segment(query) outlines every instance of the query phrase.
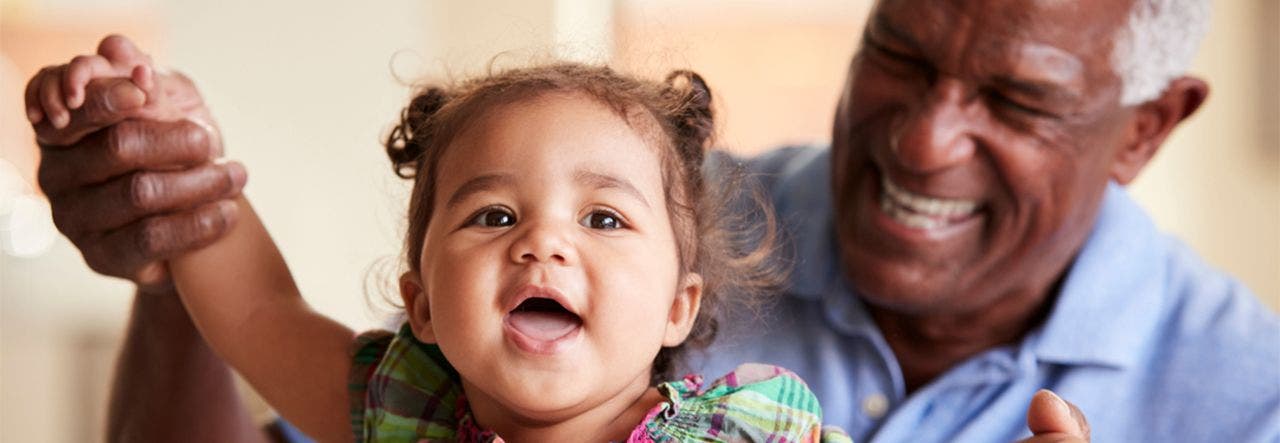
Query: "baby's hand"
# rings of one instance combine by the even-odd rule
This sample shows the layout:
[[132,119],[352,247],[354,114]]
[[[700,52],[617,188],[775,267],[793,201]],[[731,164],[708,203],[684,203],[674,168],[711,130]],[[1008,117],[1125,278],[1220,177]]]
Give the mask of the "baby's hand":
[[127,118],[160,121],[192,120],[212,132],[216,132],[201,99],[185,76],[154,68],[149,57],[125,37],[113,35],[102,39],[96,54],[76,56],[67,64],[46,67],[28,82],[25,95],[27,115],[35,130],[38,142],[45,146],[65,146],[74,144],[86,135]]
[[[131,80],[137,90],[125,92],[119,97],[130,102],[141,101],[140,105],[146,102],[148,92],[155,86],[149,57],[137,50],[128,40],[118,36],[109,36],[100,43],[97,54],[76,56],[67,64],[46,67],[29,82],[26,91],[26,113],[33,126],[45,120],[56,129],[61,130],[71,124],[72,112],[81,108],[85,102],[85,89],[91,80],[123,77]],[[134,103],[120,103],[126,105]]]

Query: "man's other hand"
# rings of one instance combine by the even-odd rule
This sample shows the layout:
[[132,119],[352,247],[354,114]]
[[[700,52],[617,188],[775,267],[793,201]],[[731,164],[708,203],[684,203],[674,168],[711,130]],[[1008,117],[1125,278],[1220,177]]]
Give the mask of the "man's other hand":
[[1050,391],[1041,389],[1033,397],[1027,415],[1027,424],[1033,436],[1022,441],[1022,443],[1087,443],[1090,438],[1090,430],[1087,420],[1078,408],[1062,399]]

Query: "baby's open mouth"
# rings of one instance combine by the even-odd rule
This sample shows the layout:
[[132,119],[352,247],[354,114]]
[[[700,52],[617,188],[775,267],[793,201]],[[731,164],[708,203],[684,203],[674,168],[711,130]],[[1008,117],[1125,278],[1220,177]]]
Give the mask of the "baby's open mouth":
[[523,301],[507,315],[507,323],[513,328],[530,339],[549,342],[557,340],[570,334],[582,325],[582,321],[579,316],[569,311],[558,302],[550,298],[534,297]]

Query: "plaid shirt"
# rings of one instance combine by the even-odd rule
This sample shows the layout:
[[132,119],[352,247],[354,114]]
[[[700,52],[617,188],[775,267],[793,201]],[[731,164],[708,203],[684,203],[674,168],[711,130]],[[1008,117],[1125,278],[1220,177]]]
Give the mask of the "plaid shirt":
[[[449,364],[436,346],[418,342],[405,324],[397,335],[387,331],[373,331],[359,335],[353,347],[353,366],[349,383],[352,428],[357,442],[398,441],[502,442],[501,437],[479,427],[473,422],[457,373]],[[814,395],[796,375],[779,367],[747,363],[705,387],[700,376],[690,375],[681,380],[661,384],[657,388],[667,399],[650,410],[643,421],[635,427],[628,439],[629,443],[695,441],[821,442],[837,443],[852,442],[840,429],[821,427],[821,409]]]

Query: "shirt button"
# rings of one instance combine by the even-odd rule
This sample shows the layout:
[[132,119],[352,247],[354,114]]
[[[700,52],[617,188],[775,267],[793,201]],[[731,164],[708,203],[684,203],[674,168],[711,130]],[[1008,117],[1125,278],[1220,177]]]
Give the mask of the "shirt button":
[[884,416],[888,409],[889,405],[887,398],[883,394],[875,393],[864,398],[861,405],[864,414],[873,419],[878,419]]

